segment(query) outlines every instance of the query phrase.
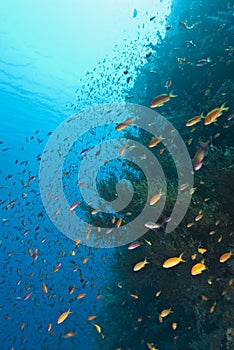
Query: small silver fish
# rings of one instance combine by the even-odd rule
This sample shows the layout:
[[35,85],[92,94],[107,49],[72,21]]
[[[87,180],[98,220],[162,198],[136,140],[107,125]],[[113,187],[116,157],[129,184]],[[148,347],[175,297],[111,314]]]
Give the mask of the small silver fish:
[[229,121],[233,119],[234,118],[234,114],[232,114],[228,116],[227,119]]
[[146,223],[145,222],[145,227],[149,229],[153,230],[157,229],[161,227],[161,224],[158,224],[150,221]]

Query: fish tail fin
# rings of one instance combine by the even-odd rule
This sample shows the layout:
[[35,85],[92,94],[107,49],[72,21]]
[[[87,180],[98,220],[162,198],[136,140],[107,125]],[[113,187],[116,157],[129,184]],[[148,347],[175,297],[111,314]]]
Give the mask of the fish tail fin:
[[225,107],[226,101],[221,105],[220,109],[224,111],[230,110],[229,109],[229,107]]
[[207,59],[207,63],[208,61],[209,63],[213,61],[209,58],[211,57],[208,57]]
[[170,99],[171,98],[174,98],[178,96],[179,95],[173,95],[173,91],[172,90],[169,94]]
[[186,262],[186,260],[182,259],[182,257],[184,254],[184,252],[182,252],[179,257],[181,262]]

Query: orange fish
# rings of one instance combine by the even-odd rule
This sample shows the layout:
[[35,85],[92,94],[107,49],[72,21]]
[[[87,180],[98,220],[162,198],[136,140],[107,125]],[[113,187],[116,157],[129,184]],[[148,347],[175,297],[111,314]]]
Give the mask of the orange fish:
[[85,320],[90,321],[96,318],[98,316],[92,315],[90,316]]
[[28,180],[28,182],[31,182],[35,180],[37,178],[35,176],[31,176]]
[[179,257],[173,257],[168,259],[164,262],[162,266],[165,268],[169,268],[173,267],[177,265],[181,262],[185,262],[186,261],[182,259],[182,257],[183,253],[181,253]]
[[151,350],[160,350],[154,346],[153,343],[147,343],[148,349]]
[[90,148],[83,149],[80,154],[83,155],[92,149],[94,147],[90,147]]
[[195,219],[196,222],[200,221],[203,217],[203,214],[200,214],[196,216]]
[[81,202],[76,202],[72,204],[69,208],[70,211],[73,211],[80,203]]
[[165,105],[163,104],[167,102],[172,98],[178,97],[176,96],[178,95],[173,95],[171,91],[169,94],[162,94],[155,97],[152,101],[150,105],[150,108],[154,108],[159,107],[163,105]]
[[86,293],[82,293],[78,295],[77,298],[77,299],[81,299],[85,297],[86,295]]
[[174,311],[171,310],[171,308],[168,309],[163,309],[165,310],[161,311],[160,316],[163,318],[167,316]]
[[127,146],[126,145],[122,146],[122,148],[120,150],[119,155],[120,157],[123,156],[123,155],[125,152],[127,148]]
[[129,294],[132,298],[137,299],[139,298],[137,295],[129,293]]
[[191,272],[192,275],[196,275],[201,274],[204,270],[208,269],[207,268],[202,260],[201,262],[196,264],[192,267]]
[[69,286],[69,293],[70,295],[73,294],[74,290],[75,290],[75,286],[71,286],[70,288]]
[[186,126],[190,126],[189,127],[194,125],[201,121],[201,119],[204,117],[202,112],[199,116],[194,117],[190,119],[186,122]]
[[42,291],[45,293],[49,292],[48,291],[47,287],[45,283],[42,283]]
[[96,324],[93,324],[96,329],[98,333],[101,333],[101,329],[102,330],[100,326]]
[[76,332],[68,332],[64,334],[63,337],[65,338],[69,338],[75,336]]
[[149,263],[146,259],[144,261],[138,262],[138,263],[134,265],[133,270],[134,271],[138,271],[142,269],[146,264],[150,264]]
[[71,250],[70,253],[73,257],[74,256],[76,255],[76,252],[73,250]]
[[149,142],[148,147],[151,148],[152,148],[158,145],[161,141],[162,140],[165,138],[159,137],[155,138],[154,138]]
[[207,114],[204,121],[204,125],[208,125],[217,121],[217,118],[221,116],[223,112],[223,111],[227,111],[229,108],[230,107],[225,107],[225,103],[224,103],[219,107],[214,109]]
[[215,309],[217,302],[216,304],[216,300],[210,308],[210,313],[213,313]]
[[208,249],[203,248],[199,248],[197,249],[200,254],[204,254],[207,250]]
[[59,324],[65,321],[65,319],[69,316],[67,315],[71,314],[70,309],[66,312],[62,313],[59,317],[57,321],[57,324]]
[[153,196],[150,200],[150,204],[151,206],[155,204],[159,201],[163,194],[162,192],[159,193]]
[[116,222],[116,226],[118,229],[121,225],[123,221],[123,218],[122,218],[118,219],[118,221]]
[[24,296],[23,300],[26,300],[30,298],[33,293],[33,291],[32,291],[28,293]]
[[38,256],[38,249],[36,248],[33,253],[32,256],[32,257],[34,261],[37,260]]
[[79,242],[80,244],[81,239],[79,238],[77,238],[74,243],[76,247],[77,245],[78,247]]
[[133,117],[130,117],[128,118],[124,121],[116,126],[116,131],[120,131],[123,130],[132,124],[132,121]]
[[183,184],[180,186],[180,191],[183,191],[190,185],[187,183]]
[[226,253],[225,253],[220,256],[219,261],[219,262],[223,263],[227,261],[227,260],[231,258],[232,254],[233,255],[231,251]]

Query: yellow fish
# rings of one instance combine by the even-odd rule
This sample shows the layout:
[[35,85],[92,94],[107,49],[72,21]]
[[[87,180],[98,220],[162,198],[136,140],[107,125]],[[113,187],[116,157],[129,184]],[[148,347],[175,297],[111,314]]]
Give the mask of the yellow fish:
[[200,214],[196,216],[195,219],[196,222],[199,221],[203,218],[203,214]]
[[90,316],[85,320],[90,321],[96,318],[98,316],[92,315]]
[[178,97],[176,96],[178,95],[173,95],[171,91],[169,94],[162,94],[155,97],[152,101],[150,105],[150,108],[154,108],[159,107],[163,105],[172,98]]
[[199,248],[197,249],[200,254],[204,254],[207,250],[208,249],[203,248]]
[[201,121],[201,119],[204,117],[202,112],[199,116],[194,117],[190,119],[186,122],[186,126],[190,126],[189,127],[194,125]]
[[201,274],[204,270],[208,269],[207,268],[204,263],[204,261],[200,261],[202,262],[196,264],[192,267],[191,272],[192,275],[196,275]]
[[155,204],[159,201],[163,194],[160,190],[160,193],[159,193],[155,195],[150,199],[150,203],[149,203],[151,206]]
[[170,258],[165,261],[164,262],[162,266],[165,268],[169,268],[173,267],[177,265],[181,262],[185,262],[186,261],[182,259],[182,257],[183,253],[181,253],[179,257],[174,257]]
[[217,118],[221,116],[223,112],[223,111],[227,111],[229,108],[230,107],[225,107],[225,103],[224,103],[219,107],[214,109],[207,114],[204,121],[204,125],[208,125],[212,123],[217,121]]
[[165,310],[161,311],[160,316],[163,318],[167,316],[174,311],[171,310],[171,308],[168,309],[163,309]]
[[82,293],[78,295],[77,298],[77,299],[81,299],[85,297],[86,295],[86,293]]
[[45,293],[49,292],[48,291],[47,287],[45,283],[42,283],[42,291]]
[[148,349],[151,350],[160,350],[158,348],[154,348],[156,347],[152,344],[154,343],[147,343]]
[[220,256],[219,261],[220,262],[222,263],[227,261],[227,260],[231,258],[232,254],[233,255],[231,251],[226,253],[225,253]]
[[166,138],[158,137],[156,138],[154,138],[149,142],[148,147],[151,148],[152,148],[158,145],[161,141],[162,140]]
[[80,244],[81,239],[79,238],[77,238],[74,242],[75,246],[78,246],[79,242]]
[[119,131],[123,130],[132,124],[132,122],[133,116],[126,119],[126,120],[117,125],[115,129],[117,130],[115,131]]
[[96,324],[93,324],[96,329],[98,333],[101,333],[102,330],[100,326]]
[[76,332],[68,332],[63,335],[64,338],[68,338],[72,337],[76,335]]
[[70,309],[66,312],[62,313],[59,317],[57,321],[57,324],[59,324],[63,322],[64,322],[64,320],[69,316],[67,315],[71,314]]
[[146,264],[150,264],[149,263],[145,257],[145,260],[137,263],[138,264],[135,264],[134,268],[133,266],[133,271],[138,271],[142,269]]
[[75,289],[75,288],[74,284],[73,286],[69,287],[69,294],[72,295]]
[[210,308],[210,313],[213,313],[215,309],[217,303],[216,300]]

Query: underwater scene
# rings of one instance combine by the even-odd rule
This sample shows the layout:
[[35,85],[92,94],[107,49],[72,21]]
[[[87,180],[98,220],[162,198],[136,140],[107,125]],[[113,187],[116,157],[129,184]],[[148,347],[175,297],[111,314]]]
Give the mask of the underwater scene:
[[234,154],[234,2],[230,0],[102,0],[70,1],[60,0],[22,1],[13,0],[0,3],[0,98],[1,106],[0,129],[0,252],[0,349],[8,350],[234,350]]

